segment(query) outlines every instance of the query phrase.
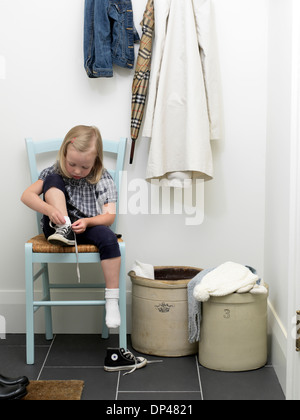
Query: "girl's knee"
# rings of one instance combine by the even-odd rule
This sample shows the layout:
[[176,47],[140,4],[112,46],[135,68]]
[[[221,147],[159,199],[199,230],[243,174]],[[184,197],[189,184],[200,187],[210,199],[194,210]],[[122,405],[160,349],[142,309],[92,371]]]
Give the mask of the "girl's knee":
[[100,251],[100,257],[101,261],[115,258],[121,257],[121,255],[118,243],[117,244],[104,246]]
[[56,188],[60,190],[65,193],[65,184],[61,175],[57,174],[54,173],[47,176],[45,180],[44,179],[43,191],[44,195],[50,188]]
[[96,226],[93,230],[93,236],[94,234],[96,244],[99,249],[100,256],[101,260],[116,258],[121,256],[118,242],[117,238],[115,234],[109,227],[105,226]]

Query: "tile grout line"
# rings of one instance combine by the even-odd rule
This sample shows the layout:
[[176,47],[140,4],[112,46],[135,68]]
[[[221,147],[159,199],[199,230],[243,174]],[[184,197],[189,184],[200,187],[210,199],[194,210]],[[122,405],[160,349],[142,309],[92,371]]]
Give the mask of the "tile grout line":
[[41,368],[37,378],[37,380],[39,380],[48,357],[53,345],[56,338],[56,335],[54,335],[54,337],[51,343],[47,353],[44,361]]
[[44,366],[44,369],[79,369],[103,369],[103,366],[91,366],[71,365],[60,365],[58,366],[55,365],[51,366]]
[[118,377],[116,391],[115,399],[117,402],[118,398],[119,390],[120,376],[120,370],[118,373]]
[[159,390],[151,391],[129,390],[127,391],[118,391],[119,394],[124,393],[161,393],[159,394],[164,393],[166,394],[171,393],[179,394],[182,393],[188,393],[195,394],[200,392],[198,391],[191,391],[187,390],[183,391],[174,391],[176,390],[168,391],[163,391]]
[[199,384],[200,394],[201,400],[204,400],[202,385],[201,380],[199,365],[197,357],[197,355],[195,355],[196,366],[197,370]]

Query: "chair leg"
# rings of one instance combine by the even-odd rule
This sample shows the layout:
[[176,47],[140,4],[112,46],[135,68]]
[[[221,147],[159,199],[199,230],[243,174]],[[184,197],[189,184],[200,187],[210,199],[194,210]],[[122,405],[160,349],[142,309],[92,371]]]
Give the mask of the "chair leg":
[[33,296],[33,274],[32,251],[32,244],[25,244],[25,271],[26,293],[26,344],[27,364],[34,364],[34,319]]
[[120,300],[119,300],[121,320],[121,324],[119,332],[119,347],[122,348],[127,349],[127,327],[126,304],[126,278],[125,255],[125,244],[120,242],[121,259],[120,280],[119,284],[120,292]]
[[[52,340],[53,338],[52,317],[52,313],[51,306],[45,306],[44,311],[45,309],[45,319],[46,339],[48,340]],[[50,292],[49,279],[48,268],[48,264],[44,263],[40,264],[44,270],[43,279],[43,296],[45,300],[50,301],[51,299]]]
[[109,337],[109,330],[107,326],[105,321],[106,315],[106,310],[104,305],[103,314],[102,331],[102,339],[108,339]]

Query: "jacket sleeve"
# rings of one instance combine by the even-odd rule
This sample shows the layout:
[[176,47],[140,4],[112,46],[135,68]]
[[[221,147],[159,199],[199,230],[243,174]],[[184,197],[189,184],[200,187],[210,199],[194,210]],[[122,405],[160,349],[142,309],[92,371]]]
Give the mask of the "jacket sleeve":
[[211,140],[221,139],[221,108],[220,91],[221,87],[220,80],[219,63],[217,49],[217,44],[215,22],[212,7],[211,0],[193,0],[195,17],[197,29],[198,44],[199,45],[205,85],[210,125],[210,134]]
[[148,96],[142,137],[152,137],[152,129],[158,88],[161,66],[163,55],[166,35],[167,27],[167,23],[170,5],[170,0],[160,1],[162,0],[154,0],[154,17],[155,25],[153,42],[152,47],[152,57]]
[[113,77],[113,68],[111,48],[112,48],[111,41],[112,37],[111,30],[111,25],[108,13],[106,1],[85,0],[84,25],[84,65],[89,78],[109,77]]

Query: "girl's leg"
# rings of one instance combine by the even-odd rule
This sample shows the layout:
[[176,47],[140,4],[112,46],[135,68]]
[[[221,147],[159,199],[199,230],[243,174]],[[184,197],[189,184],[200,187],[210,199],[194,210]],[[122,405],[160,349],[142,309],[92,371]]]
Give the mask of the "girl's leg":
[[83,234],[77,235],[77,240],[78,244],[85,243],[92,243],[98,247],[100,254],[101,264],[103,271],[106,284],[105,294],[106,304],[106,323],[109,328],[115,328],[119,327],[121,323],[119,307],[119,279],[121,260],[119,246],[115,235],[111,230],[111,229],[105,226],[97,226],[88,229]]
[[61,190],[54,187],[51,187],[45,194],[45,200],[46,202],[54,207],[61,212],[63,216],[68,216],[67,208],[66,203],[66,199],[65,195]]
[[[44,200],[58,211],[60,215],[58,216],[64,218],[64,223],[57,223],[55,226],[51,224],[53,227],[53,229],[50,228],[49,223],[49,218],[44,215],[44,231],[45,235],[49,242],[53,244],[74,246],[75,242],[74,234],[71,227],[71,222],[68,216],[67,206],[66,201],[66,192],[64,182],[61,176],[57,174],[52,174],[47,177],[44,182],[44,186],[43,190],[44,196]],[[57,213],[54,217],[58,217]],[[55,220],[53,216],[53,220]]]
[[107,289],[115,289],[119,288],[119,277],[120,273],[121,257],[117,257],[119,258],[115,258],[103,260],[102,259],[101,263],[105,279]]
[[119,307],[119,278],[121,261],[121,257],[109,259],[103,260],[102,259],[101,263],[106,283],[105,297],[106,301],[106,325],[110,328],[118,328],[121,324],[120,312]]
[[44,182],[43,192],[44,194],[44,199],[47,203],[51,205],[61,212],[64,216],[68,216],[66,201],[66,192],[64,182],[61,176],[57,174],[52,174],[47,177]]

